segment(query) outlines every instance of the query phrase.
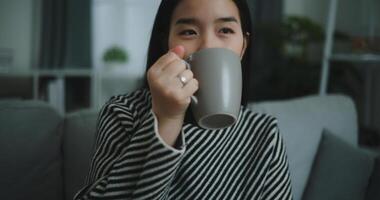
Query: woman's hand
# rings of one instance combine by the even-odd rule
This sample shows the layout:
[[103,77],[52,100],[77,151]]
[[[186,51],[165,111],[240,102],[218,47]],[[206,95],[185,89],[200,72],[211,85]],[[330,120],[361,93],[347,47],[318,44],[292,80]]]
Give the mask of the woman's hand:
[[[187,69],[184,60],[182,60],[185,54],[185,50],[183,46],[177,46],[166,54],[159,58],[153,66],[148,71],[147,77],[152,97],[152,108],[154,113],[158,119],[158,126],[160,134],[167,144],[173,146],[181,130],[186,111],[191,101],[191,97],[198,89],[198,81],[194,79],[191,70]],[[180,77],[185,81],[185,83],[181,82]]]

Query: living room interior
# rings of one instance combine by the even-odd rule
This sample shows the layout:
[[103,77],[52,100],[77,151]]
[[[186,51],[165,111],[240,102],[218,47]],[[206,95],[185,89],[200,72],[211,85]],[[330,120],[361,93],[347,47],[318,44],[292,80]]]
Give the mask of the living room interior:
[[[145,74],[145,64],[150,33],[160,1],[154,0],[0,0],[0,174],[3,178],[0,182],[0,199],[71,199],[83,184],[88,170],[98,113],[104,103],[114,95],[129,93],[142,86]],[[369,200],[380,199],[380,77],[380,1],[372,0],[247,0],[251,11],[255,36],[253,56],[254,62],[251,68],[250,92],[248,107],[257,112],[269,113],[278,118],[282,135],[287,146],[294,200],[327,199],[358,199]],[[27,186],[24,193],[14,194]]]

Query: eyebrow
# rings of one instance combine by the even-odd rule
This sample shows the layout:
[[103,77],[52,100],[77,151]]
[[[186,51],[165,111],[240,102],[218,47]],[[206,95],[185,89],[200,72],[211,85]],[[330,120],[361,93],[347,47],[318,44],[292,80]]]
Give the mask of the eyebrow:
[[223,18],[219,18],[215,21],[220,22],[234,22],[238,23],[238,20],[234,17],[221,17]]
[[[175,25],[182,24],[199,24],[199,20],[198,20],[194,18],[181,18],[176,21]],[[234,22],[238,23],[238,20],[234,17],[230,16],[232,17],[224,17],[216,19],[215,22]]]
[[177,20],[175,24],[175,25],[182,24],[196,24],[197,22],[198,21],[194,18],[181,18]]

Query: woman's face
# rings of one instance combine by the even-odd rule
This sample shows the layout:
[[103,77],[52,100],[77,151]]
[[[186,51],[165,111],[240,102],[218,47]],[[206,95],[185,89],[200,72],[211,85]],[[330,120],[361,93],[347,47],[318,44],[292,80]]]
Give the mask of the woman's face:
[[172,16],[169,34],[169,49],[171,49],[178,45],[183,45],[186,51],[185,58],[186,58],[193,53],[204,48],[226,48],[233,51],[242,57],[245,51],[247,42],[242,32],[238,8],[232,0],[182,0],[175,9]]

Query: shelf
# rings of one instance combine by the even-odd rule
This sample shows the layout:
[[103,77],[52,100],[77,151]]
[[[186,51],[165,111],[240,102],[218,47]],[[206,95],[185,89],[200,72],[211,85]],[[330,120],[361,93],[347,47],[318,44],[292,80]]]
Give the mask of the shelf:
[[33,72],[40,74],[38,75],[59,76],[92,76],[94,73],[94,71],[90,69],[73,69],[57,70],[53,70],[49,69],[47,70],[36,70]]
[[380,62],[380,54],[362,53],[361,54],[357,53],[339,53],[331,55],[330,60],[336,61],[340,61],[357,62]]
[[[336,20],[337,16],[338,4],[339,0],[329,0],[329,9],[327,18],[324,47],[322,65],[319,93],[322,96],[327,94],[328,83],[330,66],[330,61],[341,61],[367,63],[376,63],[380,62],[380,53],[370,53],[372,52],[364,53],[334,53],[332,48],[334,44],[334,35],[336,27]],[[373,37],[373,23],[375,22],[374,13],[373,9],[368,12],[369,16],[369,22],[371,27],[369,31],[371,36]],[[367,6],[365,7],[371,7],[373,0],[368,0],[364,2]]]
[[4,70],[0,71],[0,74],[9,75],[15,75],[26,76],[30,75],[47,76],[91,76],[94,74],[94,70],[90,69],[48,69],[28,70],[18,70],[11,69],[7,70]]
[[8,68],[0,68],[0,75],[7,76],[33,76],[33,73],[29,70],[16,70]]
[[[131,92],[140,87],[143,83],[144,78],[143,74],[134,73],[124,69],[101,70],[91,69],[8,69],[0,70],[0,81],[7,83],[8,80],[28,80],[23,82],[24,85],[30,85],[32,92],[24,96],[28,97],[32,96],[33,99],[47,101],[59,110],[62,114],[80,109],[81,108],[98,110],[111,96]],[[5,96],[9,92],[7,90],[0,92],[0,96]],[[2,87],[7,87],[4,83]]]
[[[63,114],[83,108],[85,109],[92,108],[96,105],[96,93],[95,89],[96,75],[96,71],[92,69],[81,69],[77,68],[63,69],[22,69],[16,68],[12,69],[10,67],[0,70],[0,78],[6,81],[11,82],[19,79],[23,80],[26,78],[30,79],[30,83],[32,92],[32,98],[36,100],[41,100],[49,102],[52,106],[56,108],[59,113]],[[10,91],[13,92],[11,87],[4,92]],[[15,90],[18,91],[22,89],[18,88]]]

